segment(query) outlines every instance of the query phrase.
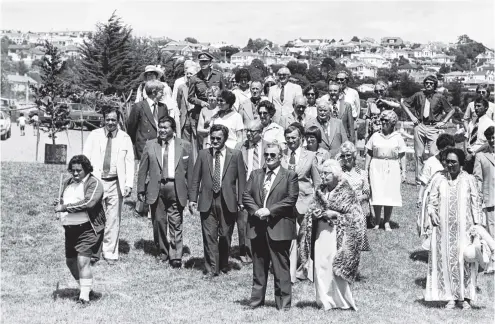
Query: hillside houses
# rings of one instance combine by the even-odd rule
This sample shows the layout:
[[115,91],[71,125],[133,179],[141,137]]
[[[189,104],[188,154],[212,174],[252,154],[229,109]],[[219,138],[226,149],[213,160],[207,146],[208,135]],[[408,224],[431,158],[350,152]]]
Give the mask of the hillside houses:
[[250,65],[253,60],[259,58],[260,58],[260,54],[251,52],[239,52],[237,53],[232,55],[231,58],[231,63],[237,65],[235,66],[239,66]]
[[386,47],[394,49],[400,49],[405,47],[404,41],[399,37],[385,37],[381,39],[381,45],[382,47]]

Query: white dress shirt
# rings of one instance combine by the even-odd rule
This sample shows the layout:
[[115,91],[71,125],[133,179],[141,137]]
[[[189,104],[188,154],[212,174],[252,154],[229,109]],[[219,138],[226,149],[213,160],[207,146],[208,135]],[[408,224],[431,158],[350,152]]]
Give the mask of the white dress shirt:
[[360,108],[361,110],[360,104],[360,100],[358,92],[354,89],[347,87],[343,90],[344,96],[344,100],[351,105],[352,111],[352,115],[354,119],[358,118],[360,114]]
[[[110,169],[108,173],[108,174],[102,176],[105,176],[109,178],[117,176],[117,163],[119,148],[117,144],[116,138],[118,130],[117,128],[116,130],[112,132],[112,143],[111,152]],[[102,162],[101,169],[103,172],[104,157],[106,152],[106,146],[109,139],[108,138],[108,132],[105,127],[104,129],[104,133],[106,138],[102,138],[101,141],[105,143],[105,148],[103,152],[103,157]]]
[[[295,164],[297,167],[302,151],[302,146],[300,145],[295,151]],[[288,149],[288,153],[287,155],[288,159],[287,162],[289,162],[291,156],[292,150]]]
[[[251,147],[247,150],[248,156],[248,164],[247,179],[249,179],[250,175],[253,170],[261,168],[261,163],[263,153],[262,150],[262,146],[261,139],[256,145],[255,143],[255,147]],[[254,167],[253,169],[254,150],[256,149],[258,153],[259,161],[260,165]]]
[[[63,196],[63,203],[66,204],[75,203],[81,201],[85,199],[85,194],[84,187],[85,183],[89,177],[89,173],[82,181],[78,182],[73,182],[64,189]],[[77,225],[85,223],[90,220],[87,211],[83,211],[75,212],[76,213],[61,212],[60,214],[62,225]]]
[[[167,178],[175,179],[175,137],[172,137],[168,142],[168,160],[167,164],[168,168],[167,174]],[[165,153],[165,145],[163,145],[162,148],[162,159],[163,161],[163,156]]]
[[479,149],[482,146],[487,143],[487,140],[484,134],[487,128],[491,126],[495,126],[495,122],[488,116],[486,114],[479,118],[478,123],[478,129],[476,142],[472,145],[470,146],[471,150],[475,151]]
[[186,77],[184,76],[182,77],[177,79],[174,83],[172,95],[172,98],[176,103],[178,94],[178,89],[181,85],[186,83]]
[[[222,178],[226,154],[226,146],[224,146],[220,151],[220,187],[222,182],[221,180]],[[214,174],[215,167],[215,163],[216,151],[218,151],[214,149],[213,152],[213,165],[212,163],[213,168],[213,172]]]
[[[265,189],[266,187],[266,195],[262,206],[266,208],[266,202],[269,195],[269,193],[273,184],[274,180],[276,177],[280,169],[280,166],[279,166],[273,170],[270,170],[274,173],[271,176],[270,182],[269,182],[265,184],[266,178],[267,180],[267,176],[266,173],[264,178],[263,185]],[[267,173],[270,171],[267,167],[266,172]]]

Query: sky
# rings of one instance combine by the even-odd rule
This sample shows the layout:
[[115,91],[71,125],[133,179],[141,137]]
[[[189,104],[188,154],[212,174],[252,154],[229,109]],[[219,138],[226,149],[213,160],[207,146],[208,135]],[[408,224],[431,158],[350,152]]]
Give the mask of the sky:
[[455,42],[459,35],[465,34],[491,48],[495,48],[495,0],[415,1],[231,1],[227,2],[215,1],[172,1],[86,0],[44,1],[0,0],[0,29],[12,29],[24,31],[95,30],[96,23],[108,20],[114,10],[124,23],[132,27],[135,36],[166,36],[175,40],[182,40],[187,37],[195,37],[198,41],[214,43],[222,41],[245,47],[249,38],[265,38],[282,45],[288,41],[298,38],[322,38],[350,40],[353,36],[373,38],[378,41],[383,37],[400,37],[406,41],[422,43],[430,41]]

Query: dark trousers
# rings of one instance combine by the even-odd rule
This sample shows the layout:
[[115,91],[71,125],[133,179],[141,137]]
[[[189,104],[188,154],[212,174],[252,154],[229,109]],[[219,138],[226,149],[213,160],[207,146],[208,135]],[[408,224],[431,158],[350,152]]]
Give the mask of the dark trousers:
[[[151,213],[153,228],[154,241],[159,250],[163,260],[181,260],[183,248],[182,234],[183,228],[183,208],[179,203],[175,189],[175,182],[169,182],[160,184],[160,193],[155,203],[151,205]],[[167,239],[167,227],[169,235]]]
[[235,213],[230,213],[220,192],[219,194],[214,194],[214,196],[210,210],[204,213],[200,213],[201,219],[203,241],[205,264],[205,272],[215,275],[218,275],[220,270],[224,272],[228,271],[228,261],[230,252],[231,240],[235,222]]
[[255,238],[251,240],[251,244],[253,257],[253,280],[251,298],[251,303],[255,306],[264,304],[270,263],[271,260],[273,266],[275,295],[275,300],[277,309],[281,309],[290,308],[291,304],[291,291],[292,287],[290,273],[290,262],[289,258],[290,252],[291,240],[275,241],[271,239],[267,232],[263,235],[259,235]]
[[238,212],[236,221],[238,232],[239,245],[240,251],[240,256],[251,256],[251,243],[249,239],[247,239],[247,225],[248,215],[247,211],[243,210]]

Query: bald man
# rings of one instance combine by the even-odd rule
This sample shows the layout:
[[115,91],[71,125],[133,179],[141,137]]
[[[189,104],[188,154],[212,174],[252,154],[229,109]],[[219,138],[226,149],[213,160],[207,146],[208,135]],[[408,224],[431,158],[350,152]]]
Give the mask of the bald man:
[[270,87],[268,95],[268,100],[273,103],[276,109],[276,113],[274,117],[274,122],[280,121],[282,116],[287,115],[293,112],[293,106],[294,100],[296,96],[302,95],[302,90],[300,86],[288,81],[291,73],[287,67],[282,67],[277,71],[278,82],[275,86]]
[[289,114],[283,115],[278,122],[285,130],[288,126],[295,122],[300,123],[304,128],[309,117],[307,116],[305,112],[308,105],[306,97],[302,95],[298,95],[294,98],[293,105],[293,111]]

